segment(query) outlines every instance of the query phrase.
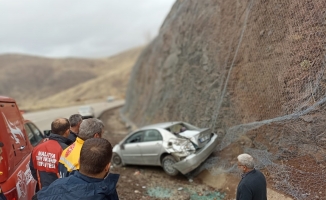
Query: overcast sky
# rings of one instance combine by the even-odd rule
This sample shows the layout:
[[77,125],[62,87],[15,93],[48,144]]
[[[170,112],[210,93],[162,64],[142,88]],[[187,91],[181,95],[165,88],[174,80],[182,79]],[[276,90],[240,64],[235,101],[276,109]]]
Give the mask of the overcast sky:
[[156,36],[160,27],[171,8],[175,0],[67,0],[0,0],[0,54],[9,53],[19,53],[37,55],[52,57],[106,57],[133,47],[143,45],[147,42],[149,37],[152,39]]

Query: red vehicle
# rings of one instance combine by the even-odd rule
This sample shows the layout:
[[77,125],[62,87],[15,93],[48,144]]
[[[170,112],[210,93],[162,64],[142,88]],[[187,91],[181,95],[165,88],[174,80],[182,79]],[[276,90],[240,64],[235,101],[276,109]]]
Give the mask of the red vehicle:
[[24,120],[20,112],[14,99],[6,97],[0,96],[0,141],[4,143],[2,155],[3,159],[0,164],[0,182],[1,188],[8,200],[30,200],[35,192],[36,182],[32,176],[29,166],[30,157],[33,147],[43,140],[44,136],[32,122]]

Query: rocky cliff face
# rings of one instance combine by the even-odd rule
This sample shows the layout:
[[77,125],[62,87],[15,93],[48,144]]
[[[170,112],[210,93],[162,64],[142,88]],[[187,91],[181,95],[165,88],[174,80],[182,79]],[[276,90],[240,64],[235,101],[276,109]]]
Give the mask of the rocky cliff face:
[[[179,0],[174,5],[162,26],[159,35],[142,53],[134,67],[130,81],[123,113],[138,125],[166,121],[183,120],[201,127],[210,127],[220,135],[221,142],[217,149],[216,156],[220,157],[232,164],[237,154],[245,151],[254,155],[259,165],[264,168],[273,187],[299,199],[308,199],[313,195],[318,196],[322,187],[326,187],[324,170],[326,155],[326,134],[324,134],[325,115],[326,57],[325,49],[326,41],[326,4],[321,0],[292,1],[288,0],[251,0],[237,1],[207,0],[203,1],[187,0]],[[304,172],[307,182],[301,184],[302,176],[299,172]],[[309,161],[310,167],[301,164]],[[319,170],[318,174],[311,174],[315,170]]]

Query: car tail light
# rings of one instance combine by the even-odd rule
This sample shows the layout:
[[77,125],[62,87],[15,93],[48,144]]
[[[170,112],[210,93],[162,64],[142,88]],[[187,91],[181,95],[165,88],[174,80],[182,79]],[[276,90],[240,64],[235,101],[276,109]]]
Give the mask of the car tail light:
[[18,194],[16,188],[15,188],[10,191],[6,193],[5,194],[5,195],[7,199],[8,200],[18,200]]

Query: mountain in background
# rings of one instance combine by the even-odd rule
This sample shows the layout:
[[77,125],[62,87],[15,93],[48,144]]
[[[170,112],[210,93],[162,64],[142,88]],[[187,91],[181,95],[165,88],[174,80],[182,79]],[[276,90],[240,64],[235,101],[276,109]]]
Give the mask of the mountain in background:
[[83,103],[86,101],[94,101],[103,100],[108,96],[115,96],[118,98],[124,98],[126,87],[128,82],[131,69],[143,47],[138,47],[107,58],[95,59],[72,58],[56,59],[32,56],[11,54],[0,55],[0,68],[1,72],[0,77],[0,94],[14,98],[22,109],[37,109],[59,107]]

